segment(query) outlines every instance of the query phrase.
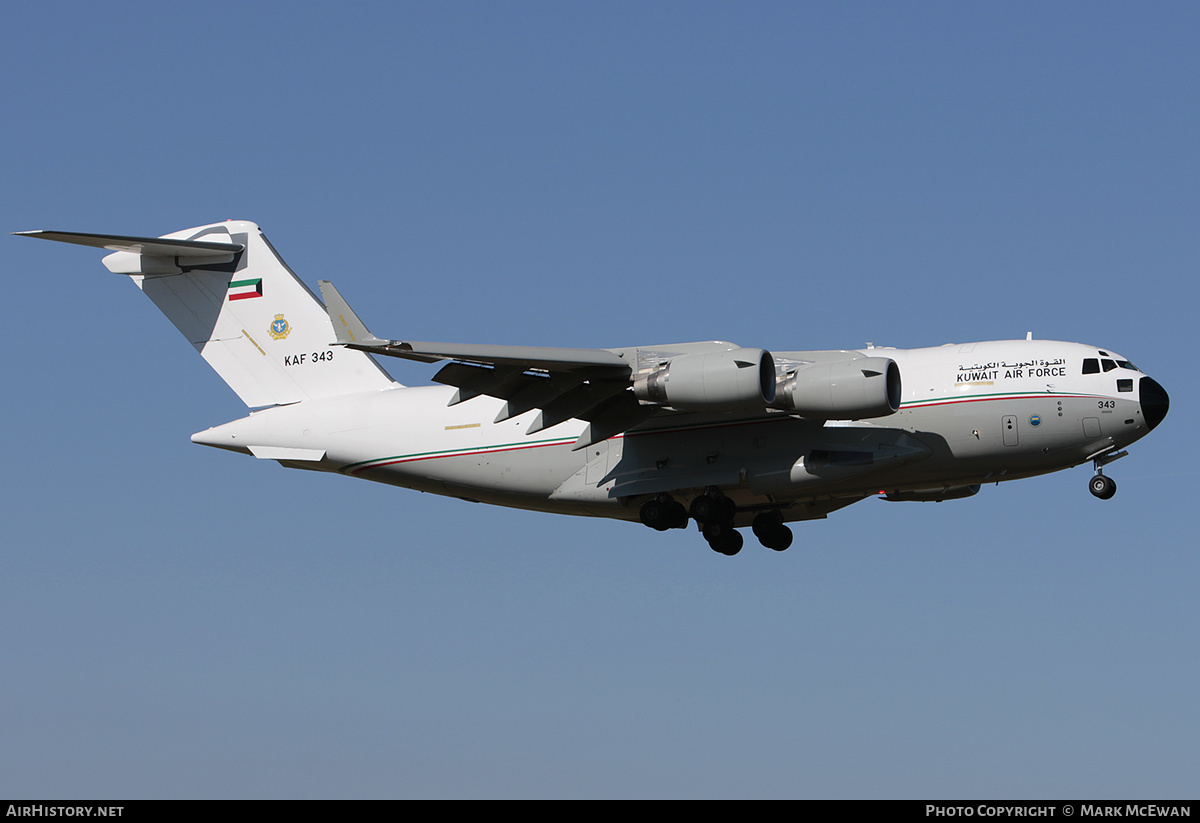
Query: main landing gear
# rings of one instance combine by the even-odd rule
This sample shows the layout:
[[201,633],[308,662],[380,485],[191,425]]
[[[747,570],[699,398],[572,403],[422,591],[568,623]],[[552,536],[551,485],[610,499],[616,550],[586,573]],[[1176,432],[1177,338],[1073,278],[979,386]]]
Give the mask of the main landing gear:
[[722,522],[713,522],[702,526],[702,534],[713,550],[721,554],[732,556],[740,552],[744,542],[743,536],[730,523]]
[[658,531],[665,531],[671,528],[686,528],[688,520],[688,514],[683,505],[666,494],[661,494],[656,497],[646,501],[640,509],[640,519],[643,524]]
[[758,514],[752,524],[752,530],[763,546],[776,551],[783,551],[790,547],[793,541],[793,535],[790,529],[784,525],[781,511],[776,510]]
[[[705,539],[714,551],[729,556],[735,555],[743,548],[744,538],[733,525],[737,511],[736,504],[717,489],[711,489],[705,493],[693,499],[688,509],[667,494],[661,494],[644,502],[639,513],[641,521],[649,527],[661,531],[673,528],[686,528],[690,516],[698,524]],[[783,515],[778,509],[760,513],[753,521],[752,530],[762,545],[776,551],[786,550],[793,543],[793,533],[783,522]]]

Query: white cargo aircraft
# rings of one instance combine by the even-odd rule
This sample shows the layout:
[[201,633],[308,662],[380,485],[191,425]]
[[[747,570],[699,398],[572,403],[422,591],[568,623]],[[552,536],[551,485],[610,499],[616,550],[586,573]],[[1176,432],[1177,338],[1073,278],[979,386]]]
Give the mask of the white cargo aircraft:
[[[876,494],[890,501],[938,501],[972,496],[983,483],[1037,476],[1092,461],[1091,493],[1104,500],[1113,496],[1116,484],[1102,469],[1163,420],[1170,402],[1165,389],[1122,356],[1087,345],[1028,339],[903,350],[869,345],[861,350],[773,352],[716,341],[603,349],[444,344],[383,339],[373,335],[328,281],[319,282],[325,305],[294,275],[253,222],[228,221],[152,238],[37,231],[20,234],[112,250],[103,261],[109,270],[130,276],[250,408],[249,416],[192,435],[192,441],[299,468],[331,472],[474,501],[540,511],[638,521],[658,531],[696,523],[714,551],[733,556],[743,545],[737,528],[749,526],[763,545],[781,552],[793,542],[787,522],[811,520]],[[430,386],[404,388],[385,373],[371,354],[444,364]]]

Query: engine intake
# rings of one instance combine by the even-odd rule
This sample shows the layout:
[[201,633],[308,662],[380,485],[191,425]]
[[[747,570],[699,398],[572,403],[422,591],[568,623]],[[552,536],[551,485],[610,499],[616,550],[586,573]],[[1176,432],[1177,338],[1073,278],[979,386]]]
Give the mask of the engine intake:
[[901,379],[898,365],[890,358],[868,357],[856,359],[807,365],[787,374],[778,384],[774,406],[794,412],[803,417],[814,419],[862,419],[886,416],[897,412],[901,401]]
[[771,405],[775,399],[776,383],[774,359],[768,350],[740,348],[721,352],[684,355],[675,358],[656,370],[636,379],[633,388],[639,400],[685,410],[718,410]]

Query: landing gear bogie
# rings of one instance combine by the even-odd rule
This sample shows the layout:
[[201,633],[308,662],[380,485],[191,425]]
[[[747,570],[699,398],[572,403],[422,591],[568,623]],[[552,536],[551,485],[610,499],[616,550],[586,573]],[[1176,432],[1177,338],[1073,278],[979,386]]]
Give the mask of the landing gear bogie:
[[[715,552],[729,556],[737,555],[744,546],[744,536],[735,528],[734,523],[738,512],[737,505],[718,488],[711,488],[692,500],[688,508],[665,492],[644,500],[639,511],[639,519],[645,525],[658,531],[666,531],[673,528],[686,528],[689,518],[695,520],[704,538]],[[762,545],[775,551],[785,551],[793,542],[793,532],[784,524],[782,512],[778,510],[760,512],[753,520],[752,531]]]
[[753,522],[752,528],[755,535],[762,545],[775,551],[783,551],[790,547],[793,541],[793,535],[791,529],[784,525],[782,513],[777,510],[759,514]]
[[735,555],[743,548],[744,540],[741,534],[729,524],[721,523],[711,523],[703,527],[702,533],[712,549],[717,552],[729,556]]
[[701,528],[704,537],[714,551],[729,556],[736,555],[742,548],[744,541],[742,535],[733,526],[736,513],[736,504],[719,490],[714,488],[693,499],[689,509],[690,514]]

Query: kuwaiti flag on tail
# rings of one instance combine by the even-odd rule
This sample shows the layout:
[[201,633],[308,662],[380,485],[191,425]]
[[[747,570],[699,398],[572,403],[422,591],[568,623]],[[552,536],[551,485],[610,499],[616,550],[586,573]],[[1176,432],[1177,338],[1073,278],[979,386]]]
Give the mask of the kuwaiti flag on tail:
[[228,292],[228,297],[229,301],[261,297],[263,295],[262,282],[262,278],[255,279],[235,280],[229,283]]

